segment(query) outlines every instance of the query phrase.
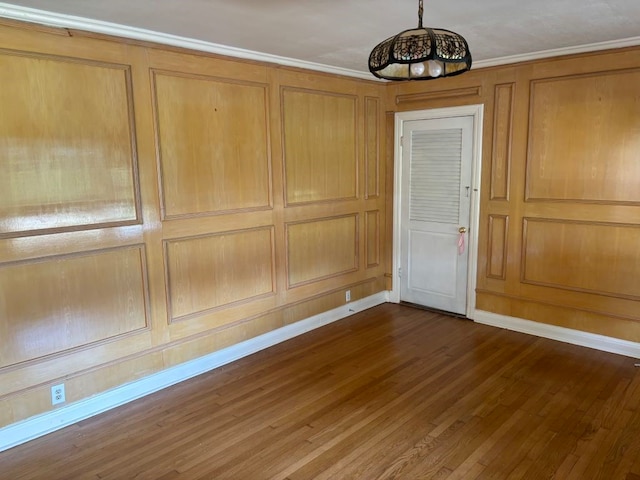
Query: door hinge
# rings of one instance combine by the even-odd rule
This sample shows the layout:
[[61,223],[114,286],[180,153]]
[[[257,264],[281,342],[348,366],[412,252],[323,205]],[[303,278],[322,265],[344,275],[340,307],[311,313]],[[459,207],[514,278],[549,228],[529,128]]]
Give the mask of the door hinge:
[[402,278],[402,268],[398,268],[398,277],[401,278]]

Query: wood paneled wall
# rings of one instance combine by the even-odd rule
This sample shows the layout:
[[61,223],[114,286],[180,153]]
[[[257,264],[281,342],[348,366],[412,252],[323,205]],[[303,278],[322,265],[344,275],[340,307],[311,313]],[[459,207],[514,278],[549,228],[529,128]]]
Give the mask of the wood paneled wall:
[[9,22],[0,28],[0,346],[0,427],[51,409],[50,385],[65,381],[69,403],[344,304],[348,288],[354,301],[385,289],[387,206],[385,178],[385,88],[383,84],[229,59],[133,42]]
[[401,111],[471,104],[485,104],[477,288],[477,309],[564,327],[640,342],[640,48],[628,48],[615,51],[579,55],[474,71],[452,79],[396,85],[389,88],[388,102]]
[[640,49],[627,49],[479,70],[452,79],[387,85],[61,30],[5,22],[0,28],[0,290],[0,427],[51,409],[49,386],[65,381],[69,403],[342,305],[348,288],[354,301],[391,287],[393,112],[480,103],[485,104],[477,305],[478,309],[640,342]]

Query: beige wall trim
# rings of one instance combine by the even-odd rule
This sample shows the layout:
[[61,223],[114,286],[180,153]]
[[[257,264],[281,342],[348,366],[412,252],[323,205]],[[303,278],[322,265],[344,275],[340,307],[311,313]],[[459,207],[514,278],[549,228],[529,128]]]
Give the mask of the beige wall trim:
[[477,323],[496,327],[576,345],[635,358],[640,358],[640,343],[620,339],[537,322],[493,313],[475,309],[470,317]]
[[388,291],[383,291],[360,300],[349,303],[337,308],[308,318],[224,349],[164,370],[106,392],[5,427],[0,429],[0,452],[8,449],[132,401],[219,367],[315,329],[384,303],[388,302]]

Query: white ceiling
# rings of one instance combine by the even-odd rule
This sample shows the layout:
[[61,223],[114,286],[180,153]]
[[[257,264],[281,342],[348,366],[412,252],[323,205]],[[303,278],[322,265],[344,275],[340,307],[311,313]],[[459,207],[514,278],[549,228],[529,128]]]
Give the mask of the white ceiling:
[[[402,30],[417,26],[417,0],[100,0],[14,0],[10,4],[0,3],[0,15],[22,18],[11,7],[25,7],[149,30],[231,47],[368,73],[367,62],[369,53],[376,44]],[[582,46],[625,39],[627,44],[640,44],[640,0],[425,0],[424,26],[445,28],[462,34],[468,41],[474,62],[478,65],[496,63],[496,59],[570,47]]]

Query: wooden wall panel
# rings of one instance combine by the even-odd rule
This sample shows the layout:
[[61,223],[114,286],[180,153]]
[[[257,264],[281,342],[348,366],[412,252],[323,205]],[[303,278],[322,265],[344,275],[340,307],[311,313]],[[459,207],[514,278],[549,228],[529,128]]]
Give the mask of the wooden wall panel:
[[198,313],[203,313],[222,306],[274,293],[275,289],[274,276],[274,248],[272,227],[251,230],[219,233],[200,237],[165,241],[168,283],[171,318],[175,320]]
[[525,219],[523,255],[522,281],[526,283],[624,298],[640,299],[640,241],[640,226],[605,224],[536,219]]
[[[447,100],[456,101],[460,99],[464,99],[469,98],[476,101],[481,101],[482,89],[479,85],[461,88],[435,89],[431,91],[424,91],[423,88],[417,87],[418,92],[396,95],[396,104],[403,110],[408,110],[420,108],[420,104],[441,100]],[[443,87],[442,83],[437,85]]]
[[95,228],[99,226],[138,223],[136,147],[132,117],[131,80],[128,66],[0,50],[0,101],[2,112],[0,119],[0,237],[25,235],[31,232],[39,232]]
[[[69,399],[77,400],[166,367],[205,354],[343,304],[346,288],[356,299],[382,290],[386,267],[390,286],[393,129],[394,111],[485,103],[486,119],[483,158],[479,264],[491,276],[479,278],[479,306],[500,313],[638,341],[640,324],[632,270],[637,253],[638,200],[636,194],[640,171],[632,153],[638,150],[638,48],[477,70],[439,81],[383,84],[198,53],[83,35],[51,35],[24,25],[16,28],[0,24],[0,43],[9,50],[0,51],[0,149],[0,275],[8,275],[0,286],[0,362],[14,365],[0,370],[0,402],[12,411],[0,417],[0,425],[48,410],[49,385],[67,380]],[[574,245],[548,230],[542,216],[568,226]],[[573,249],[586,251],[576,277],[563,277],[566,263],[577,261]],[[546,256],[540,259],[537,246],[564,257],[554,268]],[[382,230],[379,266],[375,266],[375,229]],[[383,135],[382,113],[375,128],[374,111],[386,112],[389,136]],[[522,232],[523,217],[533,217],[534,231]],[[149,306],[146,302],[144,262],[148,261]],[[623,259],[624,265],[611,261],[609,272],[603,266],[603,257]],[[49,293],[33,303],[30,294],[35,288]],[[55,273],[67,275],[59,285],[46,279]],[[374,150],[378,149],[378,172],[374,175]],[[18,324],[8,323],[9,316],[23,315]],[[64,269],[45,266],[65,260]],[[59,332],[50,338],[37,332]],[[615,275],[630,280],[625,287]]]
[[[506,296],[484,292],[478,292],[477,301],[479,309],[513,317],[533,320],[539,322],[590,333],[627,340],[633,342],[640,342],[640,330],[638,329],[637,306],[626,310],[632,312],[632,316],[621,316],[606,308],[607,303],[613,301],[617,303],[620,300],[607,297],[599,297],[596,301],[600,308],[590,305],[582,306],[579,301],[573,303],[548,301],[544,296],[537,300],[532,300],[523,295],[519,296]],[[589,295],[585,296],[593,298]]]
[[[640,161],[640,49],[635,47],[516,64],[483,71],[477,70],[439,82],[401,82],[389,84],[387,105],[395,103],[397,111],[455,107],[463,104],[482,103],[485,108],[480,196],[476,298],[476,308],[493,313],[634,341],[640,338],[640,249],[640,195]],[[386,201],[391,202],[394,196],[388,191]]]
[[358,266],[358,215],[348,215],[335,218],[320,219],[287,225],[288,275],[288,283],[291,287],[357,270]]
[[513,124],[513,109],[515,89],[515,83],[496,85],[495,90],[493,128],[493,146],[491,162],[491,184],[490,199],[495,200],[509,200],[509,194],[511,157],[512,132]]
[[374,97],[365,97],[365,104],[365,179],[366,177],[365,186],[365,198],[375,198],[379,196],[380,180],[380,120],[379,99]]
[[384,197],[386,200],[385,204],[384,217],[385,218],[383,247],[384,267],[386,282],[386,290],[393,290],[393,238],[394,232],[393,211],[394,207],[393,203],[394,189],[394,164],[395,144],[394,140],[395,120],[395,113],[389,111],[385,113],[384,129],[385,135],[385,150],[384,154],[385,164],[385,188]]
[[145,328],[148,326],[146,263],[143,246],[133,246],[103,251],[61,256],[0,265],[0,337],[2,341],[0,352],[0,367],[13,365],[118,336]]
[[533,81],[531,87],[529,145],[527,169],[527,199],[532,200],[578,201],[589,202],[623,202],[640,203],[638,195],[638,180],[640,176],[640,164],[637,153],[640,148],[640,71],[636,70],[630,71],[573,76],[564,78]]
[[0,30],[0,101],[0,278],[0,406],[0,427],[52,409],[49,387],[62,382],[66,384],[68,404],[345,304],[346,289],[355,301],[383,290],[388,238],[379,233],[390,225],[386,220],[386,163],[382,116],[387,104],[384,84],[141,43],[72,31],[1,25]]
[[182,216],[221,213],[232,211],[271,208],[271,173],[269,139],[267,86],[262,84],[242,83],[201,76],[155,71],[153,76],[156,107],[156,124],[161,170],[162,201],[165,218]]
[[283,139],[285,167],[286,201],[288,205],[331,200],[353,199],[357,197],[358,187],[358,171],[356,114],[357,96],[299,90],[291,88],[283,88],[281,93],[282,97]]
[[373,211],[367,211],[365,215],[366,249],[366,264],[367,268],[378,266],[380,263],[380,241],[381,237],[380,220],[380,211],[377,210]]
[[487,269],[487,277],[502,280],[506,279],[506,273],[508,254],[507,250],[508,240],[509,217],[506,215],[499,215],[491,214],[489,217],[488,238]]

